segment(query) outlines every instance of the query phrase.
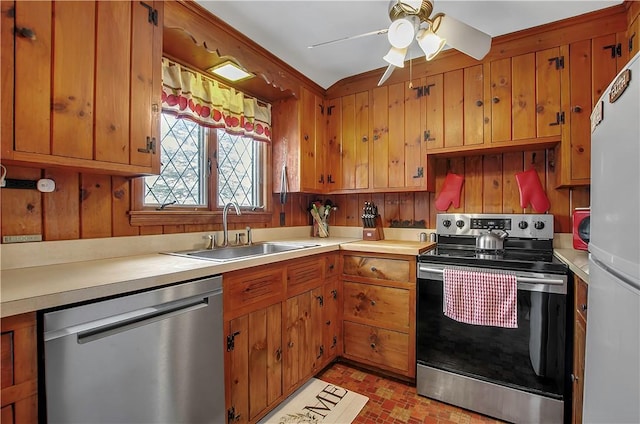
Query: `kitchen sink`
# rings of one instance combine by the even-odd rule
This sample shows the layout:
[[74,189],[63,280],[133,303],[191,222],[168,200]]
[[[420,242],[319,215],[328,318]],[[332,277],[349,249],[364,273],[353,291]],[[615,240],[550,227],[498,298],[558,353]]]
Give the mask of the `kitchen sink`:
[[264,255],[319,246],[318,244],[287,242],[266,242],[262,243],[255,243],[250,245],[223,247],[212,249],[195,250],[191,251],[174,252],[168,253],[172,255],[191,257],[200,259],[224,262],[248,257]]

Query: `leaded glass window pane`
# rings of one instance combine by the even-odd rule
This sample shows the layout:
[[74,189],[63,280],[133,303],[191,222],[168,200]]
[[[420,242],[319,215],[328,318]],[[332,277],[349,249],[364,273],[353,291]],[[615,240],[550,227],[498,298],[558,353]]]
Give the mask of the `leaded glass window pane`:
[[264,207],[263,196],[263,179],[262,175],[264,159],[264,143],[257,142],[250,138],[231,134],[223,130],[217,130],[218,144],[218,206],[221,207],[232,200],[242,207],[259,208]]

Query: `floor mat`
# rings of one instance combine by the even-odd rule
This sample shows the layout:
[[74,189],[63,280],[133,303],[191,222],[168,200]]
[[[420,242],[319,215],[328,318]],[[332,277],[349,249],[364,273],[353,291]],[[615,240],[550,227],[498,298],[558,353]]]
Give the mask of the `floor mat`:
[[261,420],[258,424],[320,423],[331,424],[350,424],[368,401],[368,397],[359,394],[316,378],[312,378],[284,401],[280,406]]

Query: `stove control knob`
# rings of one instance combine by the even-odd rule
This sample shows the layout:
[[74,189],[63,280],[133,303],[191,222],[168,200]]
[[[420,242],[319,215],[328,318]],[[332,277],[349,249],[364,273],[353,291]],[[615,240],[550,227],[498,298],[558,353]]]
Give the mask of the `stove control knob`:
[[520,221],[518,225],[519,228],[523,230],[527,228],[528,228],[528,223],[525,221]]
[[465,224],[463,220],[457,220],[456,222],[456,226],[459,228],[463,228]]
[[536,221],[534,224],[534,228],[537,230],[542,230],[545,226],[544,222],[540,221]]
[[447,219],[443,221],[443,223],[444,227],[449,228],[451,225],[451,221]]

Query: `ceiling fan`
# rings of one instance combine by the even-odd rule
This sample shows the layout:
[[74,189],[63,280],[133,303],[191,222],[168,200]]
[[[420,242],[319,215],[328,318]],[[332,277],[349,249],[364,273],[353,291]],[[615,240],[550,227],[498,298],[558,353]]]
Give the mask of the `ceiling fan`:
[[482,59],[488,52],[491,46],[491,36],[462,22],[442,13],[438,13],[433,16],[433,0],[390,0],[388,13],[392,22],[388,28],[308,46],[314,48],[348,40],[374,35],[386,34],[391,47],[387,54],[382,58],[389,64],[377,86],[382,85],[389,77],[396,67],[403,67],[407,52],[414,39],[424,53],[427,61],[432,60],[443,48],[446,44],[478,60]]

